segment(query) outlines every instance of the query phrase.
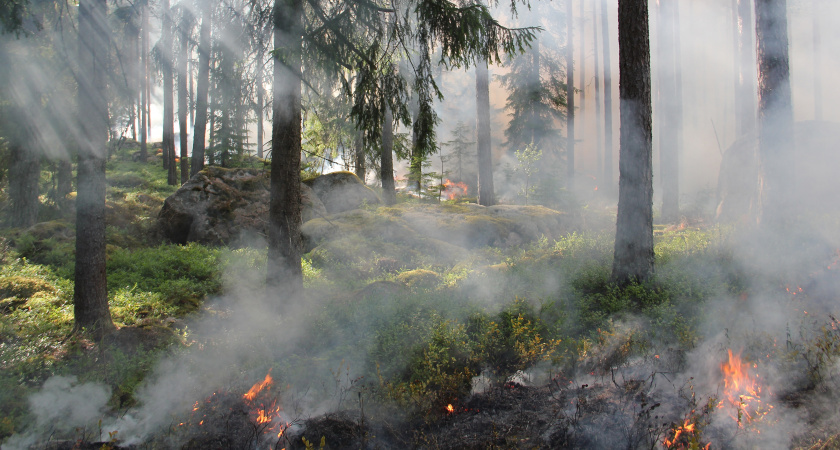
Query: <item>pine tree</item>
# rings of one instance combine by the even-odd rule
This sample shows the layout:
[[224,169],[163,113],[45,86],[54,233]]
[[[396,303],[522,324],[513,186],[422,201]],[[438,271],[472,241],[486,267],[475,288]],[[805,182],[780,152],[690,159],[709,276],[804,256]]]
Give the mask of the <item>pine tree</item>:
[[620,0],[618,14],[619,28],[620,120],[622,124],[620,134],[619,191],[614,258],[611,278],[618,284],[646,281],[654,272],[654,261],[652,207],[653,197],[652,174],[652,121],[650,51],[647,0]]
[[82,139],[79,143],[79,155],[76,208],[76,254],[75,261],[74,306],[75,332],[85,329],[100,336],[114,328],[108,304],[106,271],[105,210],[106,181],[105,177],[106,147],[108,135],[108,105],[106,93],[104,89],[106,73],[102,69],[107,66],[109,43],[106,0],[81,0],[79,6],[79,63],[78,76],[79,128]]

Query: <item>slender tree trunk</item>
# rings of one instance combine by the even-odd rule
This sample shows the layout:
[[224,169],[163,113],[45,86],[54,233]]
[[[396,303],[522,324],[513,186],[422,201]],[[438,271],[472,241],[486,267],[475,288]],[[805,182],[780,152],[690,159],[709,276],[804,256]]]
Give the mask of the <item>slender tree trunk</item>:
[[793,119],[791,97],[786,0],[755,0],[758,74],[759,118],[759,137],[760,201],[759,218],[763,224],[772,228],[785,228],[793,206],[794,170],[795,161],[794,156]]
[[382,186],[383,202],[387,205],[392,205],[396,203],[396,194],[393,167],[393,116],[390,107],[386,105],[385,108],[382,132],[382,142],[380,160],[380,175]]
[[255,114],[257,125],[257,157],[261,160],[264,156],[263,148],[264,144],[264,120],[263,120],[265,108],[264,101],[265,95],[264,84],[265,80],[264,73],[264,64],[265,60],[263,36],[262,28],[259,32],[257,64],[256,67],[256,75],[257,85],[256,89],[257,101]]
[[364,184],[366,177],[365,152],[364,143],[364,134],[362,129],[357,130],[356,136],[355,147],[355,173],[362,181]]
[[58,162],[57,185],[57,197],[62,213],[67,213],[68,207],[68,201],[67,196],[72,190],[72,167],[71,156],[67,155],[66,157],[62,157]]
[[490,122],[489,83],[487,60],[478,60],[476,66],[476,104],[477,116],[476,120],[477,136],[478,182],[478,204],[485,206],[491,206],[495,204],[495,200],[493,176]]
[[142,4],[142,16],[141,59],[141,112],[140,122],[141,120],[140,133],[140,151],[139,158],[140,162],[145,163],[148,158],[147,132],[148,128],[147,124],[149,119],[148,114],[148,87],[149,83],[148,70],[149,38],[149,6],[147,2]]
[[567,140],[566,144],[567,166],[567,172],[566,189],[571,192],[574,191],[575,163],[575,112],[574,89],[575,84],[574,77],[574,65],[573,52],[574,46],[573,17],[573,9],[572,0],[566,0],[567,31],[566,54],[566,89],[567,111],[566,122]]
[[580,17],[579,22],[580,29],[579,30],[580,41],[579,48],[579,71],[580,87],[579,110],[580,114],[578,116],[579,127],[581,130],[581,135],[584,140],[586,135],[585,118],[586,95],[585,93],[587,82],[586,74],[585,29],[584,0],[580,0],[579,7],[580,5],[579,12]]
[[161,41],[163,45],[159,46],[162,52],[163,108],[163,122],[162,147],[164,158],[163,166],[168,172],[167,180],[169,185],[177,185],[174,143],[174,90],[173,57],[171,46],[173,39],[172,20],[169,0],[162,0],[162,18]]
[[301,159],[301,66],[303,23],[303,0],[274,0],[274,33],[275,47],[285,52],[274,52],[273,83],[274,87],[272,140],[271,183],[269,218],[269,243],[267,281],[269,290],[280,288],[284,290],[277,293],[285,297],[299,293],[302,289],[302,245],[300,229],[301,217],[300,167]]
[[[597,4],[593,2],[592,15],[592,29],[593,33],[592,40],[594,51],[594,71],[596,126],[596,154],[597,166],[596,171],[597,177],[601,177],[603,173],[603,161],[602,157],[603,147],[601,108],[600,63],[599,58],[598,37]],[[599,187],[596,184],[596,189]]]
[[190,13],[185,7],[181,12],[182,15],[180,23],[180,56],[178,62],[178,115],[180,138],[180,181],[182,185],[188,181],[190,169],[188,158],[188,136],[187,132],[188,126],[188,82],[187,84],[188,72],[189,46],[188,44],[190,35],[191,21]]
[[205,139],[207,126],[209,78],[210,66],[211,34],[212,4],[203,4],[201,23],[199,33],[199,44],[198,49],[199,61],[195,111],[196,118],[195,122],[191,166],[191,176],[195,174],[204,168],[205,152]]
[[412,129],[412,144],[409,165],[409,171],[407,179],[408,189],[414,191],[420,198],[421,194],[422,172],[422,166],[423,158],[421,149],[419,148],[418,137],[419,117],[416,117]]
[[541,146],[544,131],[540,120],[539,111],[541,108],[540,99],[542,84],[540,69],[541,69],[540,52],[540,45],[538,37],[532,43],[531,52],[532,60],[530,77],[529,82],[529,88],[533,93],[530,97],[529,105],[530,109],[529,127],[531,131],[531,144],[535,146]]
[[736,50],[738,59],[737,63],[736,108],[736,132],[739,136],[753,132],[756,128],[756,113],[757,109],[755,95],[757,90],[756,83],[756,75],[754,63],[755,48],[752,38],[752,30],[753,24],[751,0],[736,0],[738,39]]
[[648,279],[654,273],[654,257],[652,215],[652,120],[650,50],[647,0],[619,0],[618,16],[619,28],[619,59],[620,121],[619,198],[617,215],[615,249],[612,276],[613,280],[620,284]]
[[[10,204],[10,227],[29,227],[37,223],[39,204],[40,157],[27,146],[32,144],[21,142],[13,142],[9,143],[8,189]],[[24,131],[22,134],[31,135]]]
[[815,120],[819,121],[823,120],[822,91],[821,45],[821,38],[820,19],[817,0],[812,0],[812,17],[813,39],[813,54],[814,100]]
[[106,186],[105,169],[108,133],[108,108],[106,87],[109,45],[109,36],[106,0],[81,0],[79,6],[79,54],[78,87],[79,127],[82,137],[79,147],[79,155],[76,208],[76,243],[74,301],[74,330],[86,329],[100,336],[113,328],[108,302],[106,272],[105,211],[105,196]]
[[679,152],[678,131],[676,121],[677,110],[681,107],[677,94],[676,77],[677,68],[675,57],[675,17],[673,9],[677,0],[666,0],[659,3],[658,11],[659,15],[658,51],[659,55],[658,67],[660,110],[658,114],[659,122],[659,137],[660,171],[663,196],[661,213],[663,222],[670,222],[679,219]]
[[607,4],[607,0],[601,0],[601,22],[603,53],[604,89],[604,136],[605,140],[604,147],[604,164],[603,185],[606,192],[610,193],[614,192],[613,171],[613,133],[612,114],[613,110],[612,103],[612,90],[611,61],[609,25]]

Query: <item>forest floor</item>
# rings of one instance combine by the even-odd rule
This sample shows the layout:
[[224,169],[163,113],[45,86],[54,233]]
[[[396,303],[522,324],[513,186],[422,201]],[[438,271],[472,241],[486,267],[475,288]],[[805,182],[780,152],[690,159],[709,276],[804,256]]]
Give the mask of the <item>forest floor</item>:
[[[402,250],[396,242],[385,256],[374,233],[335,240],[304,255],[305,292],[299,299],[263,291],[266,249],[171,245],[156,233],[156,216],[165,198],[173,192],[159,163],[132,163],[129,149],[123,149],[108,164],[108,278],[112,315],[120,330],[99,342],[72,334],[73,217],[45,203],[41,223],[29,229],[0,229],[0,440],[3,448],[232,448],[707,448],[839,448],[840,332],[837,321],[840,254],[840,217],[801,217],[797,228],[770,241],[752,228],[717,225],[699,211],[678,223],[656,225],[657,273],[649,282],[619,287],[610,282],[614,209],[596,197],[568,207],[581,225],[558,239],[542,239],[516,246],[465,248],[458,258],[441,259],[417,246]],[[402,211],[434,207],[436,214],[464,215],[455,202],[428,204],[403,197]],[[366,205],[367,215],[386,220],[395,209]]]

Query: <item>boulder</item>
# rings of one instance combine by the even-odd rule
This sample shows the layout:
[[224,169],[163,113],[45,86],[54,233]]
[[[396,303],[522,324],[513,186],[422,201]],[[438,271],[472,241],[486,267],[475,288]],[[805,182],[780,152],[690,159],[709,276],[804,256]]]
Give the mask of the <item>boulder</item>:
[[359,208],[366,204],[374,205],[381,203],[378,195],[364,184],[354,173],[343,171],[325,174],[303,182],[311,187],[314,192],[325,206],[328,213],[333,214]]
[[[840,210],[840,202],[836,193],[840,188],[840,180],[835,173],[840,165],[840,124],[821,121],[806,121],[794,123],[795,141],[795,164],[791,174],[796,180],[795,203],[798,210],[791,213],[811,211],[818,212]],[[721,163],[718,184],[718,204],[715,217],[720,221],[725,222],[747,221],[755,218],[759,184],[758,156],[758,138],[756,133],[741,137],[726,150]]]
[[[268,214],[270,193],[268,172],[256,169],[228,169],[216,167],[208,167],[195,175],[165,201],[159,215],[158,224],[164,237],[175,243],[197,242],[214,245],[247,244],[249,239],[263,239],[267,234]],[[326,215],[326,209],[308,186],[302,184],[302,221]]]

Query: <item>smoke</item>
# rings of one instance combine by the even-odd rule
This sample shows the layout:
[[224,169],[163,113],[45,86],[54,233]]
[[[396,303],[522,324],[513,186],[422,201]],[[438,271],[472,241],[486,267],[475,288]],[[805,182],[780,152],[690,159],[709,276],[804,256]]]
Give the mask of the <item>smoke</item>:
[[[87,428],[89,433],[96,433],[96,421],[104,416],[106,405],[111,395],[110,389],[97,383],[79,383],[75,376],[53,376],[45,381],[40,391],[29,396],[29,403],[30,411],[34,416],[34,423],[30,424],[26,433],[14,435],[2,445],[2,450],[11,450],[26,449],[39,440],[54,433],[65,433],[81,428]],[[98,439],[102,438],[100,426]]]

